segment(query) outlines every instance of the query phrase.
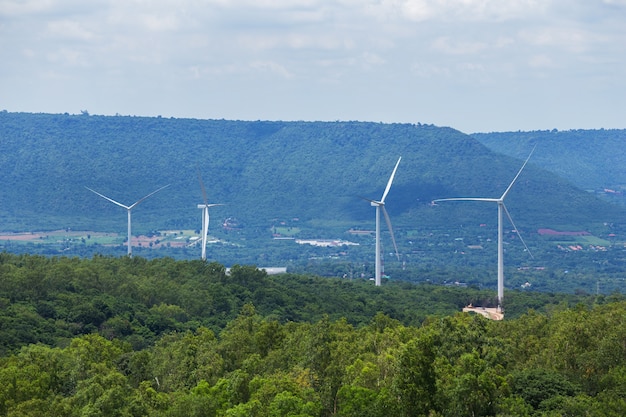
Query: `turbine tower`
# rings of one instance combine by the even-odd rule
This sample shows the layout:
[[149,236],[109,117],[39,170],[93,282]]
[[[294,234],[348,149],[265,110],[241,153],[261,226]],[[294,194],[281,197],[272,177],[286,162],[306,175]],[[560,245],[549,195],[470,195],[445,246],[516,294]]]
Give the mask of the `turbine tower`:
[[201,254],[201,258],[204,262],[206,259],[206,248],[208,232],[209,222],[209,208],[212,207],[222,205],[220,204],[209,204],[208,202],[206,190],[203,184],[201,176],[198,170],[198,177],[202,191],[204,204],[198,204],[196,208],[202,209],[202,224],[201,241],[202,247]]
[[400,259],[390,219],[385,207],[385,199],[389,191],[393,181],[396,171],[401,160],[401,156],[397,162],[388,181],[387,185],[381,199],[379,200],[373,200],[364,198],[365,200],[370,201],[371,206],[376,207],[376,216],[375,259],[375,286],[381,286],[382,268],[381,250],[380,237],[380,216],[381,208],[385,218],[392,240],[397,258]]
[[436,199],[432,202],[451,201],[476,201],[497,203],[498,207],[498,228],[497,279],[497,299],[498,303],[497,310],[503,313],[504,283],[504,264],[503,259],[504,255],[503,246],[503,213],[505,213],[518,236],[531,256],[530,251],[514,223],[504,203],[504,200],[508,194],[532,155],[535,149],[533,149],[512,181],[501,196],[498,198],[454,198]]
[[116,201],[88,187],[84,187],[90,191],[107,200],[127,210],[128,224],[128,235],[127,246],[128,248],[127,253],[129,257],[132,257],[131,234],[131,210],[140,203],[156,193],[160,191],[169,186],[169,184],[158,189],[143,197],[131,205],[127,206]]

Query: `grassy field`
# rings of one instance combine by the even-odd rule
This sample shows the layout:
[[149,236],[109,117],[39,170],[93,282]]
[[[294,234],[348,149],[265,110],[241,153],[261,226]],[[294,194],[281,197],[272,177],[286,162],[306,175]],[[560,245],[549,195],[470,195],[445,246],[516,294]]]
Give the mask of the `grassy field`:
[[[107,233],[88,231],[56,230],[58,231],[14,233],[8,233],[0,234],[0,241],[9,242],[17,244],[39,244],[43,245],[76,244],[112,246],[125,244],[127,239],[126,235],[115,233]],[[194,244],[200,237],[194,230],[170,231],[161,231],[149,236],[132,236],[132,246],[155,247],[160,247],[166,245],[172,247],[182,247]]]
[[291,237],[296,236],[299,232],[300,234],[301,229],[297,227],[279,226],[275,226],[273,229],[273,234],[278,235],[286,237]]
[[591,235],[586,235],[584,236],[569,236],[565,239],[549,239],[549,242],[558,245],[566,246],[571,245],[579,245],[584,247],[593,246],[598,246],[607,247],[613,244],[608,240],[604,239]]

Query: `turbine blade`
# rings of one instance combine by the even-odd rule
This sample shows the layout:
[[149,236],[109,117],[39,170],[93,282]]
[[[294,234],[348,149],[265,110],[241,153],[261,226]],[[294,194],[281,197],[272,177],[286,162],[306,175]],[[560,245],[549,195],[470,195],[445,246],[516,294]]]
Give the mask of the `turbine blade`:
[[390,233],[394,247],[397,259],[400,260],[399,254],[396,242],[391,223],[390,218],[384,205],[383,204],[382,209],[383,213]]
[[206,206],[208,204],[208,200],[206,190],[203,183],[200,172],[198,169],[197,173],[203,196],[203,200]]
[[382,203],[384,203],[386,197],[389,191],[391,186],[399,164],[401,160],[400,156],[390,177],[385,190],[382,197],[380,201]]
[[165,188],[166,188],[171,184],[168,184],[158,189],[143,197],[127,208],[131,209],[135,207],[137,205],[151,196],[164,189]]
[[473,201],[492,202],[499,202],[500,200],[501,199],[491,198],[480,198],[476,197],[476,198],[472,197],[469,197],[465,198],[449,198],[437,199],[433,200],[433,202],[454,201]]
[[531,258],[535,259],[532,253],[526,244],[515,224],[508,210],[504,204],[505,203],[501,203],[504,210],[510,222],[513,226],[514,228],[516,233],[520,239],[531,257]]
[[85,188],[103,198],[115,204],[128,210],[131,208],[116,201],[94,190],[90,188],[85,186]]
[[529,155],[516,175],[513,180],[509,185],[508,187],[502,195],[501,200],[503,200],[509,192],[512,187],[520,175],[535,150],[536,146],[536,144],[531,151]]

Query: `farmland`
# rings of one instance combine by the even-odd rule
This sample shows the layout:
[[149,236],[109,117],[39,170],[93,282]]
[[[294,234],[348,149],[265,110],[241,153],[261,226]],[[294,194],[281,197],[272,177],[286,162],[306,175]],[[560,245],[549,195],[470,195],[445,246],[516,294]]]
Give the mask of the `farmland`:
[[[10,244],[21,245],[35,245],[57,247],[71,247],[77,245],[97,245],[105,247],[112,247],[126,245],[126,235],[115,233],[108,233],[92,231],[56,230],[55,231],[12,233],[6,233],[0,234],[0,242],[6,246]],[[193,246],[198,241],[200,237],[198,233],[192,230],[183,230],[177,231],[169,230],[167,231],[159,231],[148,235],[132,236],[131,243],[133,247],[139,247],[160,248],[164,247],[179,248]]]

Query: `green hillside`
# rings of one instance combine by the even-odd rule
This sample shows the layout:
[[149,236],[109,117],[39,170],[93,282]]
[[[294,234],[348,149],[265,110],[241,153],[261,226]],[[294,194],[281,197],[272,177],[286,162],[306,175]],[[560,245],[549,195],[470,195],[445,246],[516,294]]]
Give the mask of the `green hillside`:
[[[5,230],[49,230],[64,228],[124,231],[124,211],[84,189],[89,187],[128,205],[166,183],[172,186],[143,203],[135,212],[137,230],[197,228],[200,214],[195,205],[203,200],[196,173],[201,172],[211,202],[226,204],[215,211],[215,219],[235,218],[246,230],[267,229],[277,220],[297,219],[306,228],[372,227],[373,211],[360,197],[379,198],[398,155],[403,158],[388,200],[388,208],[397,226],[443,225],[449,222],[448,214],[463,215],[457,211],[434,210],[429,204],[433,198],[455,196],[497,196],[505,189],[522,162],[491,151],[472,138],[452,129],[421,125],[344,122],[257,122],[36,114],[0,113],[0,168],[4,174],[5,185],[0,191],[2,222]],[[510,196],[509,207],[527,227],[552,227],[565,223],[586,226],[590,223],[615,220],[616,211],[557,177],[535,167],[532,162]],[[473,219],[479,213],[469,206],[462,209]],[[534,157],[540,160],[546,157],[540,148]],[[492,214],[481,207],[480,212]]]
[[[174,119],[108,116],[33,114],[1,112],[0,117],[0,167],[5,184],[0,189],[0,232],[45,232],[0,242],[1,249],[9,252],[90,257],[96,254],[125,255],[126,211],[88,191],[87,186],[128,206],[163,185],[171,184],[132,210],[133,235],[149,235],[142,243],[134,242],[134,254],[148,258],[170,256],[179,259],[197,259],[200,252],[193,239],[199,236],[202,194],[197,175],[201,174],[210,202],[224,204],[211,209],[209,259],[227,265],[287,266],[290,270],[329,276],[372,276],[373,260],[374,210],[364,198],[379,199],[398,157],[403,157],[386,201],[401,256],[385,255],[385,273],[399,279],[414,281],[429,279],[442,283],[459,281],[472,285],[495,285],[494,273],[497,220],[495,204],[467,203],[431,204],[432,199],[450,197],[499,197],[520,168],[522,161],[491,150],[476,139],[453,129],[426,125],[349,122],[281,122]],[[545,149],[539,147],[507,198],[507,206],[536,258],[530,258],[507,223],[507,282],[518,287],[530,278],[518,268],[540,268],[546,272],[530,281],[545,291],[595,291],[597,280],[585,278],[589,272],[602,274],[602,293],[623,287],[617,276],[625,265],[619,246],[626,234],[623,209],[602,200],[534,164],[535,159],[545,158]],[[537,234],[539,229],[588,232],[592,235],[560,238]],[[297,244],[295,239],[334,239],[339,243],[326,247]],[[383,225],[382,249],[392,247],[388,232]],[[566,252],[578,245],[585,250],[575,255]],[[533,145],[519,148],[524,159]],[[614,248],[607,254],[597,249]]]
[[[523,157],[528,147],[536,144],[539,151],[534,159],[536,165],[554,173],[583,189],[597,192],[614,202],[626,203],[623,193],[626,189],[626,154],[624,150],[626,143],[626,130],[600,130],[589,130],[510,132],[480,133],[471,135],[494,151],[515,157]],[[606,193],[605,189],[621,192],[620,194],[610,192]]]

